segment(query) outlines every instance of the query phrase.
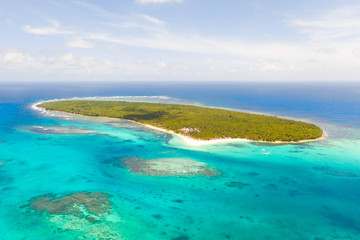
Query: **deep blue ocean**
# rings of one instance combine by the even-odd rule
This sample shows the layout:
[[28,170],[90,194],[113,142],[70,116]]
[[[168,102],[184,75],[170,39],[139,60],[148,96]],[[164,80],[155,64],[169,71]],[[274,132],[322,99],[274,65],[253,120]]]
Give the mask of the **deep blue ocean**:
[[[188,240],[212,239],[267,240],[360,240],[360,83],[325,83],[151,83],[0,83],[0,240],[77,239],[155,239]],[[44,100],[80,97],[96,97],[117,96],[119,100],[196,104],[237,109],[299,119],[315,123],[325,130],[327,137],[320,141],[292,144],[270,144],[245,142],[200,146],[189,146],[178,137],[148,129],[137,124],[110,119],[90,118],[38,112],[30,107],[33,103]],[[122,163],[123,159],[141,159],[145,161],[164,159],[179,161],[186,159],[203,164],[219,173],[215,176],[151,176],[134,172]]]

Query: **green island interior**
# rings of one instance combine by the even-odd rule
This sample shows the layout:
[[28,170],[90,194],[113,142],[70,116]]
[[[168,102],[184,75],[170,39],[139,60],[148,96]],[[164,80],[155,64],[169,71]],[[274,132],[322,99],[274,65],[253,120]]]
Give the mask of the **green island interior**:
[[274,142],[278,141],[287,142],[316,139],[322,137],[323,133],[322,129],[313,124],[300,121],[290,120],[273,116],[246,113],[213,108],[187,105],[135,102],[113,101],[68,100],[48,102],[37,105],[46,109],[90,116],[118,118],[125,120],[130,120],[172,131],[195,139],[206,140],[228,138],[239,138],[259,141]]

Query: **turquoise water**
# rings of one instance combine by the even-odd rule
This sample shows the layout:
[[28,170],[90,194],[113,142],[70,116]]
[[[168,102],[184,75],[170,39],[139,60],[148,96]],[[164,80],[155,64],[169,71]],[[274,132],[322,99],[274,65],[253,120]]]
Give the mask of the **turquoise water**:
[[[184,144],[178,137],[147,129],[137,124],[104,119],[42,114],[31,109],[32,100],[24,103],[0,103],[0,162],[0,239],[130,239],[172,239],[176,240],[197,239],[277,239],[301,240],[360,239],[360,158],[360,129],[354,126],[336,124],[321,120],[315,120],[327,133],[328,137],[320,141],[297,144],[274,145],[259,143],[234,143],[194,147]],[[75,214],[56,213],[31,207],[37,197],[52,194],[59,198],[81,192],[101,192],[109,195],[111,211],[98,216],[96,223]],[[144,159],[185,158],[201,162],[218,171],[219,175],[211,177],[203,176],[154,176],[140,175],[130,171],[121,164],[121,158],[136,157]],[[48,134],[31,131],[31,126],[68,126],[94,130],[93,134]],[[66,210],[78,208],[86,215],[91,214],[80,204],[66,206]],[[185,101],[171,98],[154,98],[158,102]]]

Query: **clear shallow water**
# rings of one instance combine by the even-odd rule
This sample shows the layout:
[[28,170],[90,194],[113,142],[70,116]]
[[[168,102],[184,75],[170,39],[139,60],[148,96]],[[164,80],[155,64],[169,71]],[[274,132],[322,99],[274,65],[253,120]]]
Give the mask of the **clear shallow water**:
[[[178,87],[176,93],[167,86],[142,88],[130,85],[119,87],[100,86],[88,87],[86,91],[75,90],[70,86],[52,86],[36,88],[24,85],[10,88],[15,92],[9,93],[9,86],[3,86],[1,91],[0,118],[0,239],[207,239],[360,239],[360,210],[359,206],[360,188],[360,130],[357,124],[359,116],[357,98],[343,88],[344,98],[340,98],[338,87],[328,88],[323,97],[313,94],[282,95],[274,96],[275,90],[267,94],[268,86],[248,85],[245,92],[238,87],[210,87],[201,92],[195,85],[189,93],[188,88]],[[159,102],[180,101],[190,101],[203,104],[242,108],[298,117],[312,118],[330,135],[326,139],[312,143],[276,145],[249,143],[226,144],[213,146],[191,147],[184,144],[178,138],[165,134],[151,131],[135,124],[108,120],[72,117],[68,118],[42,115],[30,109],[30,104],[40,99],[47,99],[78,96],[155,95],[168,96],[168,98],[153,98]],[[62,197],[79,192],[101,192],[110,194],[111,212],[100,217],[99,221],[92,222],[78,216],[37,211],[27,205],[37,197],[50,193]],[[168,158],[187,158],[205,163],[210,167],[220,172],[220,176],[212,177],[199,176],[191,177],[153,176],[136,175],[120,165],[119,158],[134,156],[145,159]],[[33,126],[73,126],[98,131],[94,134],[72,135],[41,134],[28,131],[26,127]],[[245,98],[252,92],[253,96],[258,92],[257,98]],[[319,108],[321,102],[325,109]]]

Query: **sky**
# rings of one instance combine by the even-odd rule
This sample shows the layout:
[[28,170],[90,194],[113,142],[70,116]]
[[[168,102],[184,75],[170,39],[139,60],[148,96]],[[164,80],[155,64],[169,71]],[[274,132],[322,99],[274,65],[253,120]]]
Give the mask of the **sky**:
[[291,1],[275,0],[102,0],[0,0],[0,82],[33,81],[163,81],[265,81],[269,82],[288,81],[360,81],[360,2],[356,0],[297,0]]

